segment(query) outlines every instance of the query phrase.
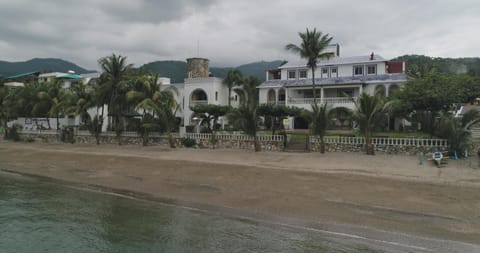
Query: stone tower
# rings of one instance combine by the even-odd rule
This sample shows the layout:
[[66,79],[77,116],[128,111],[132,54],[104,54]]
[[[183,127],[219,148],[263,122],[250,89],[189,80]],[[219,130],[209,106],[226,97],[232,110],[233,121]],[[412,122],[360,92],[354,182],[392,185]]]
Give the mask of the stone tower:
[[209,77],[209,60],[204,58],[188,58],[187,61],[187,78],[205,78]]

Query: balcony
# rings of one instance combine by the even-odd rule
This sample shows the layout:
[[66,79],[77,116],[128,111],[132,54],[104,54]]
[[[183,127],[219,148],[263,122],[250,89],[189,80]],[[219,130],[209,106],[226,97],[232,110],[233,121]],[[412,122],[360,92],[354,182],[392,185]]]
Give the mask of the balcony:
[[190,106],[192,106],[192,107],[197,105],[204,104],[208,104],[208,100],[193,100],[191,101],[190,102]]
[[[354,103],[351,98],[347,97],[325,97],[323,99],[319,98],[315,99],[321,104],[326,103],[336,106],[337,105],[353,105]],[[309,105],[313,103],[314,103],[314,98],[289,98],[288,103],[290,105]],[[353,97],[354,100],[357,100],[357,97]]]

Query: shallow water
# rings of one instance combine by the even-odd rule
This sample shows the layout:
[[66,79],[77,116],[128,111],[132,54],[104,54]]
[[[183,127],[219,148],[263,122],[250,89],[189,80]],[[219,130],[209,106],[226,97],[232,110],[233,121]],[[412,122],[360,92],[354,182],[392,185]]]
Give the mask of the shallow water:
[[52,182],[38,179],[0,173],[0,252],[180,252],[377,252],[355,241],[335,239],[314,231],[310,231],[229,218],[157,203],[131,199],[89,191],[79,190]]

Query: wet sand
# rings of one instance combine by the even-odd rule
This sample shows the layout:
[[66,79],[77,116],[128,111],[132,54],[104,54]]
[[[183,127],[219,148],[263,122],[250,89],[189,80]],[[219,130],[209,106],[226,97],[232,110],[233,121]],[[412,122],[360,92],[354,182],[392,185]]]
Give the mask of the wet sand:
[[480,244],[480,171],[477,158],[449,162],[446,167],[438,169],[428,160],[422,167],[414,156],[396,156],[384,155],[370,156],[354,153],[301,154],[293,153],[256,153],[238,150],[201,150],[187,149],[173,150],[162,147],[117,146],[113,145],[81,145],[2,142],[0,146],[0,169],[47,177],[75,183],[99,186],[121,192],[139,193],[137,196],[201,208],[207,208],[250,216],[265,217],[270,220],[291,221],[322,229],[334,228],[343,232],[359,232],[368,228],[412,235]]

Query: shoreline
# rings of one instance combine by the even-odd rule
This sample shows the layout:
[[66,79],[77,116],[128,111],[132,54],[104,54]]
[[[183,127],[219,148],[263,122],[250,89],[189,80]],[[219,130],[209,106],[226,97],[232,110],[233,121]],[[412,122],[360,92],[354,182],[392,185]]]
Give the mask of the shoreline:
[[[357,235],[382,236],[392,235],[418,236],[432,240],[449,240],[480,244],[480,199],[477,181],[472,181],[470,187],[460,180],[480,172],[472,169],[464,169],[469,173],[446,180],[449,174],[459,172],[448,168],[435,180],[423,180],[425,176],[413,174],[420,171],[416,168],[399,171],[399,166],[414,162],[415,157],[365,156],[347,154],[350,160],[339,162],[335,160],[343,154],[280,154],[226,151],[222,150],[167,150],[160,148],[139,148],[111,146],[66,145],[0,143],[0,169],[14,173],[32,175],[70,184],[85,185],[125,195],[157,202],[191,207],[250,217],[257,215],[263,219],[277,221],[296,221],[290,224],[348,233],[358,231]],[[433,165],[423,167],[422,173],[437,173]],[[386,173],[379,173],[385,163],[390,163]],[[349,166],[361,171],[342,170]]]
[[421,237],[407,234],[388,231],[367,227],[355,226],[347,224],[323,223],[319,221],[310,221],[286,217],[276,217],[260,213],[237,209],[231,207],[206,205],[201,203],[185,202],[173,199],[155,197],[150,194],[106,187],[105,186],[79,183],[34,174],[24,173],[12,170],[0,169],[0,177],[3,174],[18,176],[24,178],[31,178],[49,183],[60,183],[64,187],[82,191],[88,191],[100,194],[106,194],[116,197],[130,199],[136,201],[144,201],[170,207],[183,209],[193,212],[246,222],[252,222],[257,223],[263,226],[287,228],[299,231],[307,231],[341,238],[358,240],[367,244],[372,244],[397,250],[401,249],[416,250],[427,252],[439,252],[448,247],[455,247],[456,251],[460,249],[466,251],[480,249],[480,245],[465,242],[425,237]]

